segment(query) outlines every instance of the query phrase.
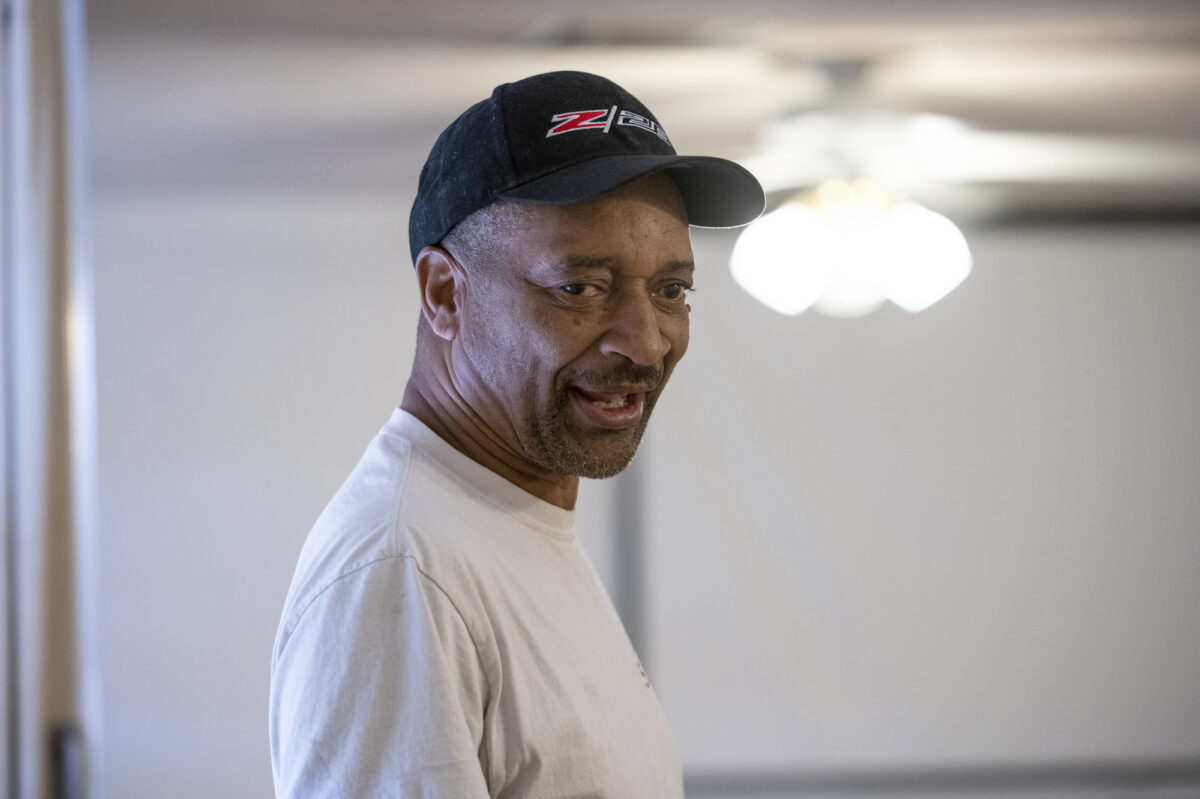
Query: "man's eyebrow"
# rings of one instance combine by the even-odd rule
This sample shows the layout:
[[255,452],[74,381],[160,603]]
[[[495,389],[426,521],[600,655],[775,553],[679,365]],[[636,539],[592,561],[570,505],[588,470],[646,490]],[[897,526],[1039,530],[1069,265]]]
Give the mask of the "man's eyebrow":
[[613,257],[591,256],[567,256],[553,263],[555,268],[565,271],[579,271],[610,268],[614,262]]
[[[611,268],[617,262],[615,258],[604,256],[567,256],[552,265],[556,268],[569,271],[578,270],[585,270],[603,268]],[[688,259],[680,259],[666,262],[659,271],[695,271],[695,261]]]

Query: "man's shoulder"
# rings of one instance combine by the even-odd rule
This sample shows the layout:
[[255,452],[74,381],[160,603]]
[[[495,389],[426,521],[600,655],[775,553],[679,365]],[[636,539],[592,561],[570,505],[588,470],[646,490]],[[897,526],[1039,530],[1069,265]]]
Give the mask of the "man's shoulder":
[[573,537],[540,516],[550,511],[529,508],[544,505],[454,452],[412,417],[399,411],[371,442],[360,461],[321,514],[304,543],[286,602],[280,630],[289,631],[319,597],[354,596],[354,585],[371,586],[371,590],[389,592],[388,583],[402,577],[405,570],[414,568],[428,588],[445,594],[454,603],[472,607],[482,602],[478,592],[562,556],[563,547],[573,547]]
[[358,561],[395,554],[395,543],[389,529],[396,514],[396,507],[408,484],[414,452],[412,442],[392,434],[385,428],[371,442],[355,467],[320,514],[305,542],[301,557],[301,569],[309,559],[321,562],[327,567],[356,566]]
[[355,467],[327,504],[305,538],[293,576],[285,605],[283,623],[286,628],[318,596],[339,580],[368,566],[400,554],[390,524],[397,495],[403,491],[411,458],[411,443],[381,432],[371,442]]
[[380,570],[374,566],[400,558],[409,558],[428,577],[454,560],[469,559],[477,544],[470,540],[479,520],[471,508],[477,505],[468,488],[441,466],[433,453],[394,416],[370,443],[359,462],[323,510],[303,544],[285,608],[285,617],[298,612],[329,587],[350,575]]

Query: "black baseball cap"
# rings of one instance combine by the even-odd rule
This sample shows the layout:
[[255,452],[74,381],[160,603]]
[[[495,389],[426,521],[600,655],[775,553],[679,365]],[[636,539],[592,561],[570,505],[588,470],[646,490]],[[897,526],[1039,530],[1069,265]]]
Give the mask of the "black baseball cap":
[[594,199],[650,173],[665,172],[676,182],[685,204],[690,224],[703,227],[733,227],[753,221],[764,209],[764,192],[752,173],[732,161],[714,157],[677,155],[663,128],[645,106],[625,90],[606,78],[584,72],[556,71],[497,86],[490,97],[470,107],[439,135],[423,167],[409,222],[410,248],[414,261],[423,246],[437,244],[462,219],[497,200],[566,204]]

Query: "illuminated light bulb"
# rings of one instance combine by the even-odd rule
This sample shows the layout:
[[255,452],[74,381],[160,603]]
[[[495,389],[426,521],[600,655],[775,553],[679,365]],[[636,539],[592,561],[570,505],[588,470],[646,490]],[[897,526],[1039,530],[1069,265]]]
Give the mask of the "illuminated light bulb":
[[829,316],[854,317],[871,313],[887,299],[911,312],[924,310],[956,287],[971,270],[971,255],[964,237],[949,219],[912,202],[898,202],[878,185],[864,179],[851,183],[835,180],[824,182],[810,192],[764,216],[744,229],[734,247],[730,267],[734,278],[747,292],[777,312],[794,315],[810,307]]
[[882,233],[886,228],[887,196],[873,184],[861,180],[851,184],[840,181],[831,181],[817,188],[815,203],[819,216],[822,241],[820,252],[810,252],[811,258],[829,262],[824,291],[814,304],[814,309],[826,315],[844,318],[858,317],[871,313],[887,299],[882,272],[887,256]]
[[946,217],[914,203],[904,203],[893,209],[888,216],[889,229],[887,238],[893,242],[892,261],[886,292],[892,302],[910,312],[918,312],[927,308],[948,294],[966,278],[972,268],[972,258],[966,239],[955,225]]
[[815,242],[819,247],[820,227],[814,210],[792,202],[764,215],[742,231],[731,254],[730,270],[735,281],[752,296],[779,313],[796,316],[812,305],[822,294],[828,281],[829,260],[822,258],[801,268],[796,262],[796,241],[808,241],[810,248]]

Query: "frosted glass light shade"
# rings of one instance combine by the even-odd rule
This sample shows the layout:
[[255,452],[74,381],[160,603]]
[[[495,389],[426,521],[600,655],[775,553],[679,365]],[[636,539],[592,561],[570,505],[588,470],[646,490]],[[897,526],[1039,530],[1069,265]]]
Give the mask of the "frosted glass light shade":
[[827,258],[815,257],[806,269],[796,269],[791,248],[797,239],[806,240],[810,249],[820,248],[824,243],[819,222],[813,209],[797,204],[788,204],[761,217],[743,230],[736,242],[732,253],[730,268],[735,281],[754,297],[777,312],[790,315],[799,314],[812,305],[821,295],[830,279],[831,261]]
[[889,300],[912,313],[924,310],[945,296],[962,282],[971,271],[972,259],[966,239],[958,228],[946,217],[909,201],[895,207],[888,214],[889,229],[885,237],[893,243],[886,289]]
[[802,202],[790,202],[750,224],[735,243],[730,266],[735,281],[758,300],[780,313],[796,315],[811,307],[827,315],[843,317],[863,316],[875,310],[886,298],[910,312],[922,311],[946,295],[969,274],[972,259],[965,238],[951,220],[913,202],[894,202],[878,187],[864,180],[851,185],[842,181],[829,181],[808,194]]

